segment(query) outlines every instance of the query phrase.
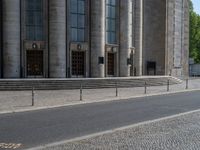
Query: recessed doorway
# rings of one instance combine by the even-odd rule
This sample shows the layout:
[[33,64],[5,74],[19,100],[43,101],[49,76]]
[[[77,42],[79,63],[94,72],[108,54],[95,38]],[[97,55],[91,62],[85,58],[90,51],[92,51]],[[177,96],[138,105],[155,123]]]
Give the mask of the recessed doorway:
[[107,58],[107,75],[110,76],[114,76],[115,74],[115,54],[113,53],[108,53]]
[[44,65],[43,56],[43,50],[27,50],[26,53],[26,73],[27,77],[43,77],[44,75],[44,67],[43,63]]
[[72,76],[77,77],[84,77],[85,75],[85,52],[81,51],[72,51]]

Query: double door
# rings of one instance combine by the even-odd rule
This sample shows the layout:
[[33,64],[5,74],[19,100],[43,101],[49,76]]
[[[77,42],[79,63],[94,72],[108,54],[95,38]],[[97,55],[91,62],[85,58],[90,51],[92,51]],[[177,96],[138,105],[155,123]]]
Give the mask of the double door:
[[86,62],[85,57],[85,52],[83,51],[72,51],[72,76],[75,77],[84,77],[85,75],[85,60]]
[[29,77],[44,77],[44,56],[43,52],[44,54],[43,50],[27,50],[26,53],[26,76]]
[[115,54],[113,53],[108,53],[107,56],[107,75],[110,76],[114,76],[115,74]]

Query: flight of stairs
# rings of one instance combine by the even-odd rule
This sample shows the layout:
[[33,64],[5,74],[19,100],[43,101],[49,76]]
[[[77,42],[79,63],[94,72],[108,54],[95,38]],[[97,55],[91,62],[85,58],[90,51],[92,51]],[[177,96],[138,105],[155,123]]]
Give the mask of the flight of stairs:
[[118,78],[90,78],[86,78],[78,79],[80,78],[74,79],[0,79],[0,91],[19,90],[30,90],[33,88],[36,90],[59,90],[80,89],[80,86],[81,87],[85,89],[89,89],[108,88],[112,88],[116,87],[116,86],[121,88],[130,87],[142,87],[146,84],[148,86],[155,86],[164,85],[168,84],[168,82],[171,84],[178,84],[182,82],[182,81],[176,78],[169,76],[157,76],[153,77],[138,77]]

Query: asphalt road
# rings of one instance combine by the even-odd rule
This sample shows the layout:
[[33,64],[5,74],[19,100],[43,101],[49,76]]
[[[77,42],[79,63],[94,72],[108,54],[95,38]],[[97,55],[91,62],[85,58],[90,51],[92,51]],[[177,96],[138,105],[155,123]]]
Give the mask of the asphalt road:
[[186,92],[188,93],[183,93],[161,96],[157,96],[142,98],[131,100],[127,100],[108,102],[104,102],[98,103],[64,107],[60,108],[50,109],[37,111],[8,114],[0,115],[0,143],[22,143],[22,149],[34,147],[49,143],[56,142],[94,133],[103,131],[128,125],[159,118],[198,109],[200,108],[200,92]]

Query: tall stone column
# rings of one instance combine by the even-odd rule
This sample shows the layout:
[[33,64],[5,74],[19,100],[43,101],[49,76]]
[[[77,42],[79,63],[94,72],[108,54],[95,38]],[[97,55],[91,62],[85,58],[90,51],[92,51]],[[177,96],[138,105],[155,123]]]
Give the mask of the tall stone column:
[[135,40],[135,60],[136,74],[137,76],[141,76],[143,71],[142,70],[143,66],[142,68],[143,62],[142,63],[143,59],[143,52],[142,54],[143,48],[143,0],[134,0],[135,6],[135,19],[134,17],[135,23],[135,36],[134,34]]
[[126,77],[130,76],[130,66],[127,62],[128,58],[130,58],[130,54],[131,52],[130,48],[132,47],[132,13],[132,0],[120,0],[120,18],[124,21],[120,21],[120,77]]
[[65,78],[66,76],[66,0],[49,0],[49,68],[50,78]]
[[[95,78],[100,78],[105,77],[105,0],[92,0],[91,3],[91,76]],[[103,62],[99,62],[99,58],[104,58],[104,64]]]
[[20,0],[3,0],[3,45],[3,67],[4,71],[3,74],[4,78],[19,78],[20,76]]

